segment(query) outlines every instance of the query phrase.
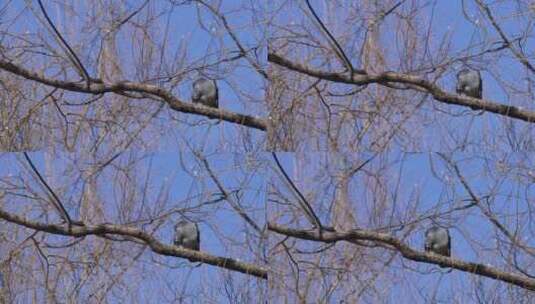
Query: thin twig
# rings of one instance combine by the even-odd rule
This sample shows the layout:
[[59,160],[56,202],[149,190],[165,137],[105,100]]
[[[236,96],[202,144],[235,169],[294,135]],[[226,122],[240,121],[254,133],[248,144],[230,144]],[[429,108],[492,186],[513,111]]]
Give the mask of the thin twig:
[[248,214],[243,209],[238,202],[234,201],[229,192],[225,189],[220,181],[212,170],[206,158],[198,153],[195,153],[196,155],[202,162],[208,172],[208,173],[218,188],[221,193],[222,193],[225,200],[228,201],[231,206],[238,214],[240,216],[259,233],[262,234],[262,230]]

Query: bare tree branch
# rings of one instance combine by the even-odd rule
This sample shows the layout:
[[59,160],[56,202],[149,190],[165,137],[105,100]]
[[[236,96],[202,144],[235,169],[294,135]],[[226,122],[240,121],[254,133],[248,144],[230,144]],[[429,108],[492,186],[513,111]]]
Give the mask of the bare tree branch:
[[59,198],[42,176],[38,170],[33,163],[27,152],[23,152],[23,154],[26,160],[30,166],[33,172],[36,174],[40,181],[46,188],[50,193],[54,199],[55,201],[53,205],[58,209],[59,213],[69,225],[72,225],[73,223],[67,211]]
[[206,116],[210,118],[219,119],[265,131],[267,127],[264,119],[247,115],[236,113],[221,109],[212,108],[197,104],[183,102],[165,89],[153,85],[126,81],[109,84],[105,84],[101,81],[97,79],[93,79],[89,87],[84,86],[77,82],[71,82],[52,79],[48,78],[41,74],[27,70],[10,62],[4,60],[0,60],[0,69],[2,69],[27,79],[31,80],[57,88],[75,92],[94,94],[114,93],[121,94],[127,92],[134,92],[152,95],[160,98],[167,103],[173,109],[180,112],[202,115]]
[[259,233],[261,234],[262,230],[256,223],[245,211],[240,205],[240,204],[233,199],[228,191],[226,191],[224,187],[211,168],[210,165],[205,157],[197,153],[197,157],[201,160],[205,168],[212,179],[216,185],[223,195],[223,198],[227,201],[240,217],[242,217],[245,221],[247,223],[252,227]]
[[521,120],[531,123],[535,122],[535,112],[523,110],[519,107],[504,105],[489,101],[446,92],[437,85],[417,76],[392,72],[386,72],[375,75],[355,75],[351,78],[339,73],[334,73],[317,70],[289,60],[280,56],[274,52],[270,52],[267,57],[269,61],[294,71],[318,78],[334,82],[359,85],[374,83],[386,86],[391,83],[398,83],[410,85],[412,89],[422,92],[431,94],[437,101],[447,104],[459,105],[468,107],[478,110],[483,110],[504,116]]
[[366,230],[353,230],[346,232],[334,232],[328,231],[321,234],[314,230],[298,230],[281,226],[273,223],[268,223],[268,229],[272,231],[283,235],[306,240],[329,243],[341,241],[347,241],[364,240],[377,242],[391,246],[390,248],[399,251],[404,258],[414,261],[440,265],[450,267],[458,270],[475,274],[512,284],[528,290],[535,291],[535,280],[524,276],[508,272],[502,271],[490,266],[476,263],[462,261],[454,258],[442,256],[431,253],[417,251],[398,239],[388,234],[375,232]]
[[75,67],[82,71],[82,75],[85,79],[88,87],[90,86],[91,78],[88,73],[86,69],[79,58],[74,51],[63,37],[49,17],[43,4],[41,0],[38,0],[38,3],[42,12],[46,19],[49,24],[55,33],[67,49],[74,59]]
[[526,68],[533,73],[535,73],[535,67],[531,64],[527,58],[513,47],[513,43],[507,36],[503,30],[498,24],[491,11],[489,7],[479,0],[475,0],[479,7],[484,11],[492,25],[498,33],[502,39],[505,45],[513,54]]
[[313,16],[315,21],[318,23],[322,32],[326,34],[329,44],[331,44],[335,53],[340,59],[344,64],[350,73],[351,78],[355,72],[359,74],[366,74],[366,71],[362,70],[355,70],[351,62],[347,56],[338,42],[330,32],[321,20],[308,0],[305,0],[306,4]]
[[277,157],[276,153],[272,152],[272,155],[279,169],[283,175],[285,179],[289,184],[294,192],[298,195],[298,201],[309,220],[315,227],[321,230],[324,228],[319,218],[310,204],[295,185],[284,169]]
[[103,237],[107,235],[115,235],[131,237],[147,244],[153,252],[161,255],[181,257],[182,258],[200,262],[258,277],[263,279],[267,279],[267,270],[258,266],[238,261],[233,259],[215,256],[205,253],[165,244],[161,242],[151,235],[138,228],[111,224],[88,225],[82,226],[65,226],[53,224],[48,224],[32,221],[0,209],[0,218],[12,223],[20,225],[32,229],[58,235],[77,237],[82,237],[92,235]]

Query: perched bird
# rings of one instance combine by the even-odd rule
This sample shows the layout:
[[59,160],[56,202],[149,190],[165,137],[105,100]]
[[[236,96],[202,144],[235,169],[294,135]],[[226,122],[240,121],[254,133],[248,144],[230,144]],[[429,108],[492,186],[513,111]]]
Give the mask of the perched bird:
[[200,78],[193,82],[192,89],[192,94],[191,98],[193,103],[200,103],[206,106],[218,108],[218,90],[217,83],[213,80],[208,80],[204,78]]
[[429,228],[425,233],[425,251],[431,252],[442,255],[447,256],[451,256],[451,240],[449,232],[447,229],[435,226]]
[[190,221],[180,220],[175,226],[175,234],[174,245],[197,251],[200,250],[200,232],[197,223],[189,222]]
[[457,79],[456,92],[459,94],[463,94],[472,97],[482,99],[482,81],[480,72],[476,70],[462,69],[457,75]]

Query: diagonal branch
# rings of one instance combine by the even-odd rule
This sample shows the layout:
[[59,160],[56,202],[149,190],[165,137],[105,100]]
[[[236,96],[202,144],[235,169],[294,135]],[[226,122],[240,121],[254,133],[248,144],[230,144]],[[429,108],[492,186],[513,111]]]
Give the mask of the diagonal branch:
[[269,79],[267,72],[257,63],[249,57],[247,51],[238,38],[228,23],[226,17],[211,6],[203,1],[198,0],[196,1],[200,3],[206,7],[216,16],[221,20],[227,32],[238,48],[240,52],[244,57],[254,68],[260,75],[266,79]]
[[91,79],[86,69],[74,51],[60,33],[52,21],[49,17],[43,4],[41,0],[38,0],[38,3],[43,14],[45,18],[55,33],[67,49],[74,59],[75,66],[81,70],[82,74],[82,75],[85,79],[88,87],[89,87]]
[[523,54],[514,49],[512,42],[515,42],[510,40],[502,29],[498,24],[491,11],[489,7],[479,0],[474,0],[482,10],[484,10],[489,20],[502,39],[505,45],[521,63],[533,73],[535,73],[535,68],[528,60]]
[[196,155],[202,162],[205,168],[212,179],[216,185],[223,195],[223,198],[227,201],[240,217],[241,217],[252,227],[259,233],[262,234],[262,230],[256,223],[245,211],[239,203],[239,202],[235,201],[230,194],[224,187],[211,168],[206,158],[199,153],[196,153]]
[[391,85],[392,83],[405,84],[410,86],[410,88],[421,92],[431,94],[435,100],[447,104],[457,105],[469,107],[475,110],[483,110],[511,118],[522,120],[531,123],[535,123],[535,112],[524,110],[520,107],[510,106],[489,101],[456,94],[448,93],[435,84],[425,79],[412,75],[393,72],[389,71],[374,75],[360,75],[356,74],[351,77],[341,74],[317,70],[299,63],[292,61],[281,56],[274,52],[268,52],[268,61],[269,61],[294,71],[300,73],[324,80],[341,83],[360,85],[375,83],[385,86]]
[[523,242],[503,225],[492,211],[488,210],[483,207],[481,199],[477,196],[468,182],[461,172],[457,164],[443,154],[441,153],[436,153],[452,167],[463,187],[469,195],[471,199],[475,202],[475,204],[493,225],[506,236],[513,245],[517,246],[530,255],[535,257],[535,248],[529,246]]
[[331,44],[335,53],[344,64],[350,72],[351,78],[355,72],[362,74],[366,74],[365,70],[355,70],[351,62],[345,53],[340,45],[324,24],[321,20],[308,0],[305,0],[308,8],[312,14],[314,18],[319,25],[321,29],[327,36],[329,44]]
[[154,96],[166,102],[173,110],[181,112],[202,115],[210,118],[219,119],[264,131],[268,128],[265,119],[257,117],[233,112],[222,109],[217,109],[197,104],[183,102],[168,91],[163,88],[150,84],[126,81],[123,81],[110,84],[105,84],[100,80],[92,78],[89,86],[85,86],[77,82],[63,81],[49,78],[40,73],[31,71],[5,60],[0,60],[0,69],[4,70],[27,79],[35,81],[53,87],[73,92],[85,93],[94,95],[108,93],[124,94],[126,92],[135,92]]
[[47,224],[29,220],[18,215],[10,213],[0,208],[0,219],[35,230],[58,235],[77,237],[77,238],[92,235],[105,238],[108,235],[113,235],[129,237],[142,242],[149,246],[153,252],[161,255],[178,257],[200,262],[254,276],[263,279],[267,279],[268,275],[265,268],[252,264],[241,262],[233,259],[211,255],[206,253],[187,249],[162,243],[156,238],[139,228],[120,225],[106,224],[79,226],[68,226],[52,224]]
[[33,163],[27,152],[23,152],[23,154],[26,160],[30,166],[33,172],[36,174],[40,181],[46,188],[50,193],[54,199],[55,200],[55,204],[54,205],[58,210],[60,214],[69,225],[73,225],[73,222],[58,196],[56,194],[48,184],[42,176],[39,171]]
[[471,273],[501,281],[505,282],[530,290],[535,291],[535,280],[518,274],[503,271],[487,265],[471,262],[467,262],[453,258],[420,251],[414,249],[400,240],[389,234],[376,232],[365,230],[352,230],[345,232],[338,232],[324,231],[321,234],[315,230],[299,230],[281,226],[274,223],[268,223],[268,229],[279,234],[301,239],[319,242],[332,243],[340,241],[344,241],[353,242],[357,240],[364,240],[376,242],[386,245],[391,249],[399,251],[404,258],[414,261],[449,267],[465,272]]
[[314,211],[314,210],[310,204],[304,196],[293,182],[284,169],[279,160],[276,153],[272,152],[272,155],[279,169],[282,173],[285,179],[289,184],[294,192],[298,195],[298,201],[306,215],[311,223],[312,224],[321,231],[324,228],[319,218]]

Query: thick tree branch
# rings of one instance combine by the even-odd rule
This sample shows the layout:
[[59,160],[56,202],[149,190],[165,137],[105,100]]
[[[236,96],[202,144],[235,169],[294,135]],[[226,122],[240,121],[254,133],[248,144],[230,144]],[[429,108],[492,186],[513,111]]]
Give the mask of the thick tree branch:
[[299,230],[285,227],[272,223],[268,223],[268,229],[277,233],[287,236],[307,240],[329,243],[333,243],[339,241],[344,241],[353,242],[357,240],[364,240],[376,242],[391,246],[395,250],[399,251],[404,258],[415,261],[440,265],[494,279],[512,284],[522,288],[535,291],[535,280],[524,276],[499,270],[493,267],[481,264],[463,261],[453,258],[415,250],[400,240],[388,234],[364,230],[353,230],[346,232],[338,232],[324,231],[320,234],[317,230]]
[[266,121],[262,118],[236,113],[221,109],[212,108],[197,104],[183,102],[168,91],[155,85],[126,81],[119,82],[111,84],[104,84],[101,80],[93,79],[89,86],[81,84],[80,82],[72,82],[53,79],[46,77],[42,74],[34,72],[4,60],[0,60],[0,69],[7,71],[27,79],[57,88],[74,92],[93,94],[99,94],[110,93],[123,94],[126,92],[134,92],[153,95],[165,101],[174,110],[185,113],[189,113],[207,116],[207,117],[226,121],[266,131],[267,125]]
[[130,237],[140,241],[148,245],[153,252],[162,255],[179,257],[200,262],[258,277],[263,279],[267,279],[267,270],[262,267],[256,265],[240,262],[229,258],[219,257],[196,251],[165,244],[161,242],[154,237],[142,230],[135,227],[129,227],[120,225],[106,224],[79,226],[71,226],[52,224],[48,224],[32,221],[0,209],[0,217],[6,221],[32,229],[53,234],[76,237],[82,237],[90,235],[95,235],[101,237],[105,237],[108,235],[116,235]]
[[332,73],[314,69],[299,63],[294,62],[282,57],[274,52],[268,52],[268,61],[297,72],[318,78],[334,82],[360,85],[364,85],[374,83],[385,85],[392,83],[400,83],[409,85],[414,89],[422,92],[431,94],[435,100],[443,103],[470,107],[475,110],[483,110],[504,116],[521,120],[531,123],[535,122],[535,112],[524,110],[518,107],[504,105],[489,101],[451,93],[445,91],[435,84],[417,76],[392,72],[386,72],[374,75],[366,75],[354,74],[352,78],[340,73]]

